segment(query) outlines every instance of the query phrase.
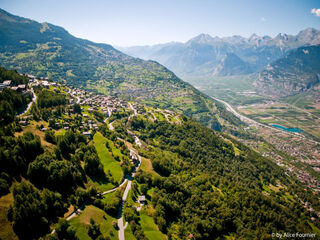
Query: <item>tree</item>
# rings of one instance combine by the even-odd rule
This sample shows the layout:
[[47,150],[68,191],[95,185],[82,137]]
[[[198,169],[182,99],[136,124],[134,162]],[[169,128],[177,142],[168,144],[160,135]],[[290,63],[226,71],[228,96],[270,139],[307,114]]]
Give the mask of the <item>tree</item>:
[[45,140],[50,143],[54,144],[56,143],[56,139],[53,131],[51,130],[47,130],[45,133]]
[[101,234],[102,236],[100,229],[100,225],[97,223],[91,218],[90,221],[90,225],[88,231],[88,235],[93,239],[97,239]]
[[102,164],[100,160],[94,147],[94,146],[91,145],[84,148],[85,152],[83,158],[83,160],[85,163],[84,169],[87,174],[92,178],[96,178],[94,179],[101,178],[106,178],[103,165]]
[[146,184],[141,184],[140,189],[142,194],[145,195],[147,194],[148,189],[148,185]]
[[82,110],[81,111],[81,106],[78,104],[74,104],[73,107],[74,112],[80,114],[81,114]]
[[15,114],[12,105],[11,105],[6,101],[0,101],[0,117],[1,115],[0,121],[0,125],[2,126],[6,125],[14,120],[14,116]]
[[1,196],[9,192],[9,185],[7,181],[1,178],[0,179],[0,196]]
[[45,205],[43,204],[40,191],[36,188],[28,181],[22,181],[21,183],[14,186],[13,192],[14,202],[12,207],[12,211],[13,229],[20,239],[30,239],[37,238],[43,235],[49,231],[49,223],[46,217],[45,210]]
[[75,162],[64,160],[60,160],[56,159],[55,155],[49,152],[45,152],[45,153],[38,156],[33,162],[29,164],[28,171],[27,173],[31,180],[36,186],[41,187],[46,187],[52,190],[58,191],[63,194],[69,193],[79,185],[82,184],[84,179],[83,172],[80,165]]
[[45,89],[44,89],[38,94],[38,98],[37,103],[40,109],[41,108],[46,108],[61,105],[65,105],[66,103],[66,96],[63,94],[52,91]]
[[57,225],[55,229],[55,234],[59,240],[78,240],[78,237],[76,236],[76,232],[65,219],[61,219]]
[[27,132],[22,135],[24,136],[19,136],[17,142],[18,140],[18,145],[19,145],[22,151],[22,156],[24,156],[26,158],[27,162],[30,162],[34,160],[39,154],[43,153],[43,149],[41,145],[41,142],[39,136],[36,136],[31,133],[31,132]]

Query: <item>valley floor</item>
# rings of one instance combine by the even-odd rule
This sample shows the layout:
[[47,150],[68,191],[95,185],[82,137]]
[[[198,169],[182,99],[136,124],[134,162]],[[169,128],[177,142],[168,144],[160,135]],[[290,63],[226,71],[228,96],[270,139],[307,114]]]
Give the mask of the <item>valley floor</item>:
[[[284,119],[288,118],[298,124],[293,126],[303,129],[313,129],[318,135],[320,132],[317,131],[320,125],[319,118],[311,113],[305,112],[302,108],[299,112],[304,111],[304,115],[314,118],[303,126],[299,126],[299,122],[293,113],[289,114],[284,114],[285,108],[288,104],[273,103],[261,104],[256,104],[248,106],[239,106],[235,108],[225,101],[215,98],[214,99],[224,104],[228,110],[244,122],[250,125],[245,130],[253,135],[261,136],[266,141],[254,141],[246,139],[242,141],[256,149],[264,155],[275,160],[278,165],[286,168],[288,172],[295,174],[300,181],[307,184],[314,192],[320,192],[320,142],[317,141],[308,134],[287,131],[282,129],[277,128],[272,124],[279,124],[291,127],[292,123]],[[271,115],[275,112],[279,113],[273,115]],[[296,106],[295,109],[300,110]],[[271,113],[267,110],[271,109]]]

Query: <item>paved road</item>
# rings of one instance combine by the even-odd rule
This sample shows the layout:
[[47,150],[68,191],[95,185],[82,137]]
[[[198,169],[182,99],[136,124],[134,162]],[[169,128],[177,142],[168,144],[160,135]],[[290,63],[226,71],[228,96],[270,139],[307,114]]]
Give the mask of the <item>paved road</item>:
[[30,109],[33,103],[36,102],[37,97],[35,93],[34,92],[33,88],[31,88],[31,91],[33,95],[32,101],[29,103],[25,111],[20,114],[16,115],[19,117],[27,113]]
[[[115,191],[124,185],[128,180],[127,177],[119,186],[107,191],[104,192],[103,191],[101,195],[104,195]],[[81,211],[81,209],[83,209],[86,204],[85,204],[82,206],[71,214],[72,215],[70,215],[65,219],[68,221],[72,218],[78,215]]]
[[[108,114],[109,112],[108,116],[109,115],[104,121],[106,124],[107,122],[107,120],[111,117],[112,113],[113,112],[109,109],[111,108],[108,108]],[[113,122],[112,122],[108,124],[110,130],[114,130],[114,127],[112,125]]]
[[77,95],[76,99],[77,98],[76,104],[79,104],[80,103],[80,99]]
[[141,164],[141,156],[137,154],[139,162],[138,164],[132,173],[131,176],[128,177],[128,183],[124,192],[122,199],[121,207],[119,208],[118,215],[118,228],[119,226],[118,236],[119,240],[125,240],[124,233],[124,231],[127,226],[127,221],[124,226],[123,223],[123,218],[122,213],[124,204],[127,198],[129,192],[131,188],[132,180],[136,172],[139,168]]
[[128,103],[130,108],[134,111],[134,115],[137,115],[137,110],[133,107],[131,103]]
[[[123,207],[126,200],[131,187],[132,180],[136,172],[139,168],[141,164],[141,156],[137,154],[136,154],[138,158],[138,164],[132,173],[130,177],[128,177],[128,183],[126,187],[125,191],[122,198],[122,202],[118,212],[118,229],[119,227],[118,236],[119,240],[125,240],[124,231],[127,226],[128,223],[126,222],[124,226],[123,221],[123,215],[122,217]],[[140,139],[131,131],[127,129],[127,132],[133,136],[135,140],[136,145],[141,146],[142,145]],[[132,104],[130,103],[129,102],[129,107],[133,110],[134,114],[129,116],[130,119],[133,115],[137,115],[137,110],[133,108]],[[134,152],[133,149],[131,149],[129,150]]]
[[112,122],[108,124],[110,130],[113,131],[114,129],[113,124],[112,126],[113,122]]
[[124,234],[125,227],[123,223],[123,218],[122,213],[124,204],[126,200],[128,193],[131,188],[132,181],[130,180],[128,183],[122,198],[121,206],[118,212],[118,228],[119,226],[118,236],[119,240],[123,240],[125,239]]
[[[131,188],[132,180],[136,172],[139,168],[141,164],[141,156],[136,153],[135,153],[138,159],[138,163],[131,175],[127,176],[126,177],[122,183],[117,187],[107,191],[103,192],[102,195],[104,195],[115,191],[127,183],[127,185],[123,195],[121,205],[118,211],[118,228],[119,228],[118,232],[118,236],[119,240],[125,240],[124,231],[128,224],[127,221],[124,226],[123,219],[123,207],[126,200],[129,192]],[[81,209],[83,209],[85,205],[85,204],[82,206],[74,212],[69,216],[65,219],[68,221],[74,217],[81,213]],[[133,134],[134,133],[128,130],[128,132],[134,136],[137,145],[141,146],[141,142],[139,138]],[[109,122],[109,126],[112,131],[114,129],[111,122],[110,124]],[[129,150],[134,152],[136,152],[132,149]],[[53,230],[52,233],[53,234],[55,230]],[[106,122],[108,118],[104,121]]]

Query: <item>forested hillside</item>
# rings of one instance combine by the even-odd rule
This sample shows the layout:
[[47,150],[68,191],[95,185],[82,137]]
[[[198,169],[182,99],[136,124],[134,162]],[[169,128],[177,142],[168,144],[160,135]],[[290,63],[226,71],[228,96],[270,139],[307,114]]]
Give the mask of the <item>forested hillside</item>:
[[306,232],[311,231],[307,214],[298,199],[304,198],[313,202],[314,206],[320,207],[317,197],[306,194],[301,186],[285,175],[284,171],[269,160],[264,158],[255,152],[227,137],[208,130],[196,122],[185,119],[182,125],[173,125],[163,122],[155,123],[134,117],[130,123],[133,129],[140,132],[140,136],[149,146],[141,152],[146,157],[151,159],[154,170],[163,177],[156,177],[142,171],[137,175],[137,181],[155,189],[151,198],[152,203],[155,210],[154,218],[160,229],[169,235],[169,239],[187,239],[188,233],[192,233],[196,239],[222,239],[227,236],[239,239],[269,239],[272,232]]

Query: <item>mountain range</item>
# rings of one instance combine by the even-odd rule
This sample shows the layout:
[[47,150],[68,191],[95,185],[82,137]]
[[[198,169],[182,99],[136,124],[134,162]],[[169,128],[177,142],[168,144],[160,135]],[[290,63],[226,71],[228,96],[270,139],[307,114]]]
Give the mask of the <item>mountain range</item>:
[[[285,56],[291,50],[303,46],[307,46],[320,44],[320,31],[312,28],[307,28],[296,35],[280,34],[273,38],[269,36],[260,36],[253,34],[248,38],[240,36],[224,37],[213,37],[207,34],[201,34],[184,43],[176,42],[151,46],[138,46],[123,48],[119,47],[120,50],[130,55],[146,59],[151,59],[157,61],[170,69],[178,75],[185,79],[197,76],[226,76],[243,74],[257,72],[264,70],[267,65],[278,59]],[[227,58],[228,64],[225,64]]]
[[279,59],[267,66],[267,68],[260,73],[258,79],[254,82],[254,86],[263,94],[273,97],[284,97],[305,92],[311,90],[320,89],[320,44],[315,46],[307,46],[292,50],[283,58]]
[[38,77],[47,77],[53,80],[67,83],[71,85],[92,90],[100,93],[115,94],[124,98],[131,99],[157,107],[172,109],[183,113],[200,121],[206,125],[218,130],[221,129],[222,122],[226,125],[237,120],[220,105],[197,90],[189,84],[181,80],[172,72],[155,61],[150,60],[146,61],[129,56],[117,50],[110,45],[97,43],[74,37],[61,27],[46,23],[39,23],[35,21],[13,15],[0,9],[0,65],[10,69],[15,69],[20,72],[32,74]]

